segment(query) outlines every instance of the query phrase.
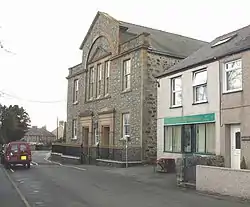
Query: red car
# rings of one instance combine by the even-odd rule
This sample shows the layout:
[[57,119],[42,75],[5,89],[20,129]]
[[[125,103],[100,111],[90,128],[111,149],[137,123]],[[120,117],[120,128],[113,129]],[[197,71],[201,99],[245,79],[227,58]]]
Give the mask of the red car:
[[24,166],[25,167],[30,168],[30,164],[32,160],[31,153],[31,151],[29,143],[20,141],[14,141],[16,142],[12,142],[8,143],[5,147],[4,154],[4,164],[5,168],[9,168],[11,165],[15,165],[20,164]]

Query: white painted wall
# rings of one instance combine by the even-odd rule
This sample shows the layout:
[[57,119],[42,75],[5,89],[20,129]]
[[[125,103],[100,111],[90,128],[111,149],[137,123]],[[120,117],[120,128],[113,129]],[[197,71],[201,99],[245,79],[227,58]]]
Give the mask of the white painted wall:
[[250,171],[248,170],[240,170],[228,168],[221,167],[205,166],[197,165],[196,168],[196,189],[199,191],[209,192],[214,193],[231,196],[239,197],[243,198],[250,199]]
[[[163,153],[164,147],[164,118],[169,117],[173,117],[193,115],[200,114],[215,113],[216,123],[215,129],[216,133],[216,154],[220,154],[220,112],[219,108],[220,104],[219,77],[219,62],[215,60],[215,62],[201,66],[193,68],[189,70],[185,71],[160,79],[160,87],[158,88],[157,101],[157,146],[157,157],[178,157],[181,155],[177,153]],[[208,103],[193,105],[193,86],[192,88],[193,72],[202,68],[207,68],[207,87]],[[170,108],[171,104],[171,78],[176,77],[182,75],[182,108]]]

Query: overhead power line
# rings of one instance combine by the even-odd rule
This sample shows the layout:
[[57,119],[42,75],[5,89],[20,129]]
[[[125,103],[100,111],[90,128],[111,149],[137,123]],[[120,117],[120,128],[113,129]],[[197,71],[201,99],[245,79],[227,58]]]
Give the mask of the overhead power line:
[[64,102],[66,102],[66,100],[61,100],[49,101],[33,100],[28,99],[24,99],[20,97],[7,93],[3,91],[0,91],[0,97],[3,96],[7,96],[15,99],[22,100],[22,101],[35,103],[50,104]]

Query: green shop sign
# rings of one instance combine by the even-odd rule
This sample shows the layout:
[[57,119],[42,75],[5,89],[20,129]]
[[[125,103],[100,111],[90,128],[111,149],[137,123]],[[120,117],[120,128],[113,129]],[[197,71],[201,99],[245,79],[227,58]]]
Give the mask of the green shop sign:
[[191,124],[202,123],[215,122],[215,113],[208,113],[210,114],[206,114],[192,115],[188,116],[174,117],[164,118],[164,125],[176,125]]

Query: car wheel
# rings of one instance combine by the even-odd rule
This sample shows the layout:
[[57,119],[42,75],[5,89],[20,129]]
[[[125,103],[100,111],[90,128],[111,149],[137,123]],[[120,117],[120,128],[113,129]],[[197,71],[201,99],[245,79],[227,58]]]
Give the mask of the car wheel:
[[27,164],[27,168],[29,169],[30,168],[30,164],[31,163]]

